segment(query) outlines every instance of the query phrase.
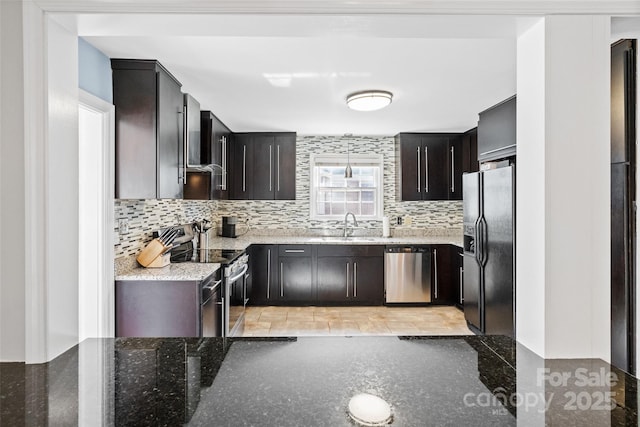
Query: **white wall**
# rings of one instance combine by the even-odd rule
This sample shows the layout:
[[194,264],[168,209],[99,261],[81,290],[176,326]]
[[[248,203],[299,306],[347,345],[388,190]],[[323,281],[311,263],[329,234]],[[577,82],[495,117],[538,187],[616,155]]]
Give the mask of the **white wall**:
[[25,224],[24,207],[25,203],[24,162],[24,130],[23,126],[24,104],[22,33],[22,4],[18,2],[0,2],[0,91],[0,361],[24,361],[25,337],[25,251],[25,240],[23,232]]
[[[518,47],[518,102],[518,182],[517,219],[518,252],[517,257],[518,339],[544,358],[592,357],[610,360],[610,39],[610,18],[605,16],[548,16],[542,26],[537,26],[521,37]],[[527,211],[530,200],[534,200],[535,218]],[[544,75],[536,61],[544,61]],[[534,273],[533,279],[523,276]],[[541,44],[545,45],[541,59]]]
[[65,29],[55,22],[49,19],[47,23],[48,115],[48,122],[46,170],[46,209],[44,213],[46,220],[45,244],[47,264],[46,276],[47,290],[47,333],[48,340],[47,359],[51,359],[78,343],[78,135],[78,51],[77,35]]
[[545,348],[544,338],[545,322],[544,310],[545,290],[545,235],[540,231],[545,229],[545,202],[544,198],[545,166],[545,121],[544,112],[545,94],[544,90],[545,66],[545,19],[541,20],[519,37],[517,47],[517,152],[518,162],[516,170],[517,199],[516,208],[516,326],[517,340],[540,354],[544,354]]

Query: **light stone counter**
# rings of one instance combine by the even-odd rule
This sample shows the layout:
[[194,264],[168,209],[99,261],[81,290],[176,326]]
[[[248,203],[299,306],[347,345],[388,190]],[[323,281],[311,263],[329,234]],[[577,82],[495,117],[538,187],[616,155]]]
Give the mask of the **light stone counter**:
[[220,267],[220,263],[197,263],[193,262],[173,263],[161,268],[145,268],[138,265],[133,256],[129,257],[117,258],[115,265],[115,280],[152,280],[175,281],[201,281],[217,271]]
[[[306,236],[284,235],[256,235],[252,234],[235,238],[209,237],[209,248],[213,249],[234,250],[244,250],[253,244],[302,244],[325,245],[416,245],[449,244],[462,247],[462,235],[448,235],[400,236],[387,238],[372,236],[359,236],[346,238],[335,236]],[[187,281],[196,280],[202,280],[219,269],[221,264],[213,263],[199,263],[195,262],[173,263],[163,268],[142,268],[135,260],[135,256],[116,258],[115,265],[115,280],[182,280]]]
[[362,236],[345,238],[334,236],[285,236],[287,235],[271,236],[250,235],[235,238],[213,237],[209,238],[209,247],[213,249],[238,250],[242,250],[247,248],[252,244],[293,244],[362,245],[419,245],[442,244],[451,244],[457,246],[462,247],[462,236],[414,236],[388,237],[390,238]]

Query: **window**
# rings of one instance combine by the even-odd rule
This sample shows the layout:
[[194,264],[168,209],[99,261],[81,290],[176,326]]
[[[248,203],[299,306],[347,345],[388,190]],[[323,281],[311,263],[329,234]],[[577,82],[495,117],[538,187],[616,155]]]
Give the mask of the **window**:
[[382,167],[383,161],[381,155],[353,155],[349,156],[353,174],[353,178],[345,178],[344,176],[347,159],[345,155],[311,155],[310,167],[311,171],[311,219],[322,220],[328,220],[343,219],[347,212],[352,212],[359,219],[374,219],[378,220],[382,218]]

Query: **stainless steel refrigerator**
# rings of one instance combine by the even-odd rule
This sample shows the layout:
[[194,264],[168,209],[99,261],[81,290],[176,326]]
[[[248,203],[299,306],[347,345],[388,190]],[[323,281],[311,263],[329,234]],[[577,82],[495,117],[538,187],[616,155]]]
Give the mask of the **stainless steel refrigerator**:
[[504,335],[514,337],[515,333],[514,298],[515,284],[514,221],[515,207],[514,165],[463,175],[463,215],[464,249],[463,253],[464,311],[467,322],[480,333],[491,335]]

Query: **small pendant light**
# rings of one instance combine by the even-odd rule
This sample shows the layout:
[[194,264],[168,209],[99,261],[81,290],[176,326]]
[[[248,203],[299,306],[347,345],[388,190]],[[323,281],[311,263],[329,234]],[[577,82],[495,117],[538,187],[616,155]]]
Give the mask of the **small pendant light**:
[[352,168],[350,164],[350,155],[349,157],[350,152],[349,147],[350,143],[348,138],[347,141],[348,146],[347,161],[347,165],[345,169],[345,178],[352,178]]

